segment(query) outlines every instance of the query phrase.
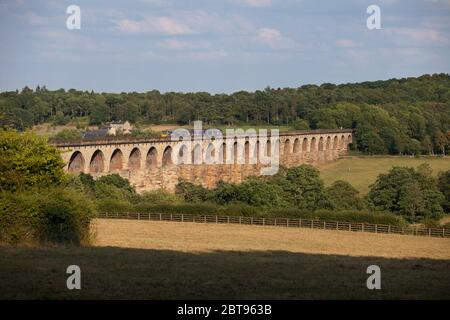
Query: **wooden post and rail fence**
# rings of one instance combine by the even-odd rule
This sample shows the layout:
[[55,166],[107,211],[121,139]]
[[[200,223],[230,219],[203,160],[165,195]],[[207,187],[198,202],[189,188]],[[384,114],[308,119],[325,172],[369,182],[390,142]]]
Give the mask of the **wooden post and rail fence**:
[[188,222],[224,224],[239,224],[246,225],[269,226],[317,229],[377,233],[438,237],[450,238],[450,229],[440,228],[410,227],[364,223],[315,220],[306,219],[284,218],[260,217],[228,216],[206,215],[202,215],[166,213],[99,213],[98,218],[126,219],[157,221]]

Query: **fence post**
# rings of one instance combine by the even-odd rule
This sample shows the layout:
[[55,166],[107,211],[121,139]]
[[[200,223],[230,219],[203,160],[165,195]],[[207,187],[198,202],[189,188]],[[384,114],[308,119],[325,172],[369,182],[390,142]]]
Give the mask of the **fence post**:
[[240,215],[239,220],[239,224],[242,224],[242,217]]
[[428,229],[429,233],[429,236],[431,236],[431,228]]
[[299,222],[299,228],[300,228],[302,224],[302,220],[300,217]]
[[364,227],[364,223],[362,223],[362,232],[366,231],[365,230]]
[[227,221],[228,225],[230,222],[230,218],[231,217],[227,216]]
[[444,229],[443,227],[442,232],[443,237],[445,237],[445,227]]
[[340,229],[339,228],[339,223],[337,220],[336,225],[336,230]]
[[349,231],[351,231],[351,223],[349,221]]
[[218,216],[216,214],[216,225],[218,222]]
[[265,225],[265,218],[262,218],[263,224],[264,227]]
[[391,225],[388,225],[388,233],[391,233]]
[[162,221],[162,215],[163,214],[159,213],[159,220]]
[[184,222],[184,214],[181,214],[181,221]]
[[127,219],[129,219],[129,213],[128,211],[126,217],[127,215]]
[[274,222],[274,226],[277,226],[277,218],[275,218]]
[[375,224],[375,233],[377,233],[377,226],[379,225]]
[[326,228],[326,221],[324,221],[323,226],[324,231]]
[[140,213],[136,214],[138,215],[138,220],[140,220]]
[[170,221],[173,221],[173,214],[171,212],[170,217]]

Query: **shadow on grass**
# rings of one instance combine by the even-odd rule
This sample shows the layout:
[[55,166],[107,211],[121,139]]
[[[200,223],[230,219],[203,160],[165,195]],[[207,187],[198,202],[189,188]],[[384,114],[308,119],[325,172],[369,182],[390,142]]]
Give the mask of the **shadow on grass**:
[[[194,253],[173,251],[108,247],[8,248],[0,247],[0,298],[5,299],[320,299],[379,299],[390,298],[411,299],[450,299],[450,260],[414,259],[397,259],[297,253],[282,251],[218,251]],[[67,290],[66,285],[66,267],[73,264],[81,266],[81,290]],[[381,267],[381,290],[368,290],[366,286],[366,268],[373,263]]]

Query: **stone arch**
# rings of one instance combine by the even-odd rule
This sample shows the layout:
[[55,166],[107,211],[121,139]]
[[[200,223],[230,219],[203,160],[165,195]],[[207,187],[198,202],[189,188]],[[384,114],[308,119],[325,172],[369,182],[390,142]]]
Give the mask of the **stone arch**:
[[244,145],[244,162],[245,164],[249,164],[250,162],[250,145],[249,141],[246,141]]
[[316,150],[316,139],[314,136],[311,140],[310,145],[310,152],[315,152]]
[[321,137],[319,138],[318,149],[319,151],[323,151],[324,149],[324,144],[323,140],[324,141],[323,137]]
[[104,156],[102,151],[100,150],[96,150],[92,156],[90,163],[90,166],[89,171],[92,173],[99,173],[104,172]]
[[233,145],[233,163],[237,163],[238,155],[238,143],[236,140]]
[[259,156],[260,148],[260,142],[261,141],[257,140],[255,145],[254,152],[253,156],[255,160],[255,163],[259,163],[260,161],[260,154]]
[[308,144],[308,140],[306,137],[303,139],[302,146],[302,152],[307,152]]
[[110,172],[117,171],[119,171],[123,169],[123,154],[121,150],[119,149],[115,149],[112,154],[111,156],[110,163]]
[[224,141],[220,147],[219,154],[219,162],[223,164],[226,164],[226,159],[227,155],[226,144]]
[[157,167],[158,163],[158,153],[156,148],[155,147],[151,147],[148,152],[146,158],[146,168],[148,169],[152,169]]
[[339,145],[338,147],[338,136],[334,136],[333,143],[333,149],[338,149]]
[[176,161],[177,164],[190,164],[190,160],[189,157],[190,157],[188,148],[184,143],[179,149]]
[[271,139],[267,140],[266,145],[266,156],[269,157],[272,155],[271,140],[269,140]]
[[345,137],[346,136],[342,135],[340,141],[340,148],[343,149],[345,144]]
[[200,144],[196,144],[192,152],[192,163],[195,164],[201,164],[202,162],[202,148]]
[[73,153],[69,161],[68,168],[68,172],[73,173],[79,173],[84,172],[85,162],[85,160],[81,152],[79,151],[77,151]]
[[216,162],[216,152],[215,147],[213,143],[209,143],[206,149],[205,153],[205,157],[204,157],[206,165],[207,164],[212,164]]
[[291,143],[289,139],[287,139],[286,141],[285,139],[283,151],[284,156],[286,156],[290,154],[291,148]]
[[129,164],[128,166],[131,171],[136,171],[140,170],[141,166],[141,153],[139,149],[139,148],[135,147],[131,152],[129,158]]
[[172,152],[172,148],[171,146],[167,146],[164,150],[162,158],[162,166],[164,167],[171,166],[173,165]]
[[347,143],[352,143],[352,135],[349,134],[347,138]]
[[293,153],[295,154],[300,152],[300,140],[301,139],[297,138],[294,140]]
[[330,150],[331,148],[331,138],[329,135],[326,140],[326,150]]

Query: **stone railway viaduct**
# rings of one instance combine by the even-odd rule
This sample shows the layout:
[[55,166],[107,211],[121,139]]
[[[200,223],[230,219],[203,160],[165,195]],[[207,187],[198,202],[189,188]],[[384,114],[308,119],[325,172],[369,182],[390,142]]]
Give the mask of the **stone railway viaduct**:
[[[220,179],[226,182],[239,183],[249,176],[260,175],[262,168],[270,165],[260,160],[260,155],[266,156],[279,155],[279,164],[286,167],[304,164],[318,165],[336,160],[342,155],[347,153],[348,144],[352,142],[352,132],[349,128],[342,130],[321,130],[281,133],[276,136],[267,136],[263,138],[253,135],[238,135],[231,138],[225,137],[221,141],[212,139],[197,139],[193,137],[185,140],[173,141],[169,139],[139,139],[107,140],[68,142],[55,143],[56,147],[62,151],[62,157],[65,163],[65,170],[72,173],[89,173],[95,177],[113,173],[117,173],[126,178],[135,186],[138,192],[163,188],[169,191],[174,191],[176,184],[181,180],[196,183],[208,188],[213,188]],[[210,163],[204,163],[206,158]]]

